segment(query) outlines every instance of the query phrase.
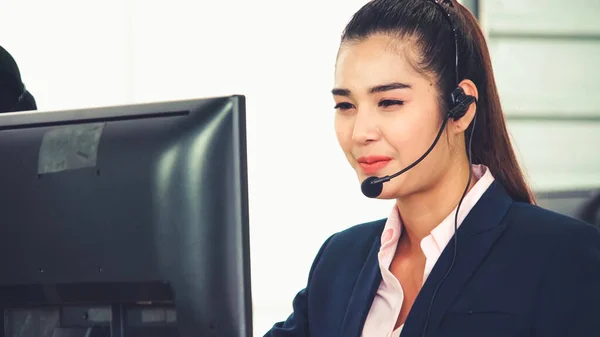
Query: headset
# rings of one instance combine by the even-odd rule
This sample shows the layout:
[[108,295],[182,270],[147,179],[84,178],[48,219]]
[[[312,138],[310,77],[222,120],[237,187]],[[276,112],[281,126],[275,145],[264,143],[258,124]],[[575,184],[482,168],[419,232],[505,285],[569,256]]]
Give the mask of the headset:
[[459,72],[459,59],[458,38],[458,34],[449,12],[444,8],[444,4],[450,7],[454,7],[454,6],[451,0],[428,0],[433,2],[436,6],[442,10],[445,19],[451,27],[454,41],[455,57],[454,69],[457,88],[452,91],[450,95],[452,106],[447,115],[447,117],[457,120],[463,117],[466,113],[471,104],[476,103],[476,98],[470,95],[466,95],[463,89],[457,85],[460,83]]
[[[444,17],[451,28],[454,41],[455,57],[454,69],[457,88],[452,91],[450,96],[452,107],[447,114],[445,122],[450,118],[457,120],[463,117],[473,103],[477,104],[477,100],[474,96],[466,95],[463,89],[457,85],[460,83],[459,72],[459,60],[458,37],[457,31],[449,12],[444,6],[455,7],[451,0],[427,0],[432,2],[443,12]],[[454,222],[454,227],[453,244],[454,248],[452,261],[446,273],[436,287],[432,296],[427,313],[425,323],[423,328],[422,337],[426,336],[430,316],[434,301],[439,289],[450,273],[455,263],[457,254],[458,244],[457,232],[458,222],[458,216],[461,205],[468,191],[472,177],[472,141],[476,123],[477,114],[475,114],[472,123],[472,128],[467,147],[467,153],[469,165],[469,177],[466,185],[456,210]]]

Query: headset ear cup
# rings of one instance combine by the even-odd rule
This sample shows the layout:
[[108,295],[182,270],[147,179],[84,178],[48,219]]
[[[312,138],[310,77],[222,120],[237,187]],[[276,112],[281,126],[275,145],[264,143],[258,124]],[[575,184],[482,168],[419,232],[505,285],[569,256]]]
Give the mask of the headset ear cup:
[[476,98],[470,95],[466,95],[461,87],[457,87],[457,88],[453,90],[451,94],[452,106],[448,114],[448,117],[457,120],[463,117],[469,109],[470,105],[476,102]]
[[461,99],[461,98],[465,96],[465,94],[464,90],[460,87],[456,87],[451,93],[451,102],[452,100],[453,107],[457,106]]

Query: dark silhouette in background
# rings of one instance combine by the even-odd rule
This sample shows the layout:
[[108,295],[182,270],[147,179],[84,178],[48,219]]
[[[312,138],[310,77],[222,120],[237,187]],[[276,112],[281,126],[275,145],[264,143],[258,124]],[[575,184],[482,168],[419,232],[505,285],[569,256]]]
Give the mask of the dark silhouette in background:
[[10,53],[0,46],[0,113],[33,110],[37,110],[37,106],[34,97],[27,91],[23,82],[22,81],[19,69],[16,62]]
[[581,212],[580,217],[582,220],[594,225],[600,227],[600,191],[594,198],[587,203]]

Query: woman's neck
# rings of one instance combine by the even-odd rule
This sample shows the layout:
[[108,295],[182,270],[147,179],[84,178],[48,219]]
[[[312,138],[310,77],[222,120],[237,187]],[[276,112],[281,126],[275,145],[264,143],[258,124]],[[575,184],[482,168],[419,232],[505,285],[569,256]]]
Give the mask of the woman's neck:
[[[416,249],[420,249],[420,243],[422,239],[430,234],[432,230],[436,227],[455,209],[459,202],[463,193],[469,177],[469,172],[465,164],[460,168],[448,170],[448,175],[440,177],[439,181],[430,188],[414,194],[408,197],[395,200],[403,223],[403,232],[401,240],[410,247]],[[475,184],[477,179],[473,174],[468,189],[469,191]]]

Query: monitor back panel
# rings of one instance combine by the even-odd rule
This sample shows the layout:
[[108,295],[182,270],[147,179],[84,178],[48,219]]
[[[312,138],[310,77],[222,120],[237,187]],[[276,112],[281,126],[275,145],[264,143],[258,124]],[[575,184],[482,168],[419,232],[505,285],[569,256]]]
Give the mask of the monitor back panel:
[[[79,303],[164,304],[175,302],[180,330],[196,335],[227,336],[250,336],[251,329],[244,98],[238,96],[211,99],[63,112],[29,113],[0,116],[0,303],[6,306]],[[119,315],[124,315],[125,307],[115,308]]]

